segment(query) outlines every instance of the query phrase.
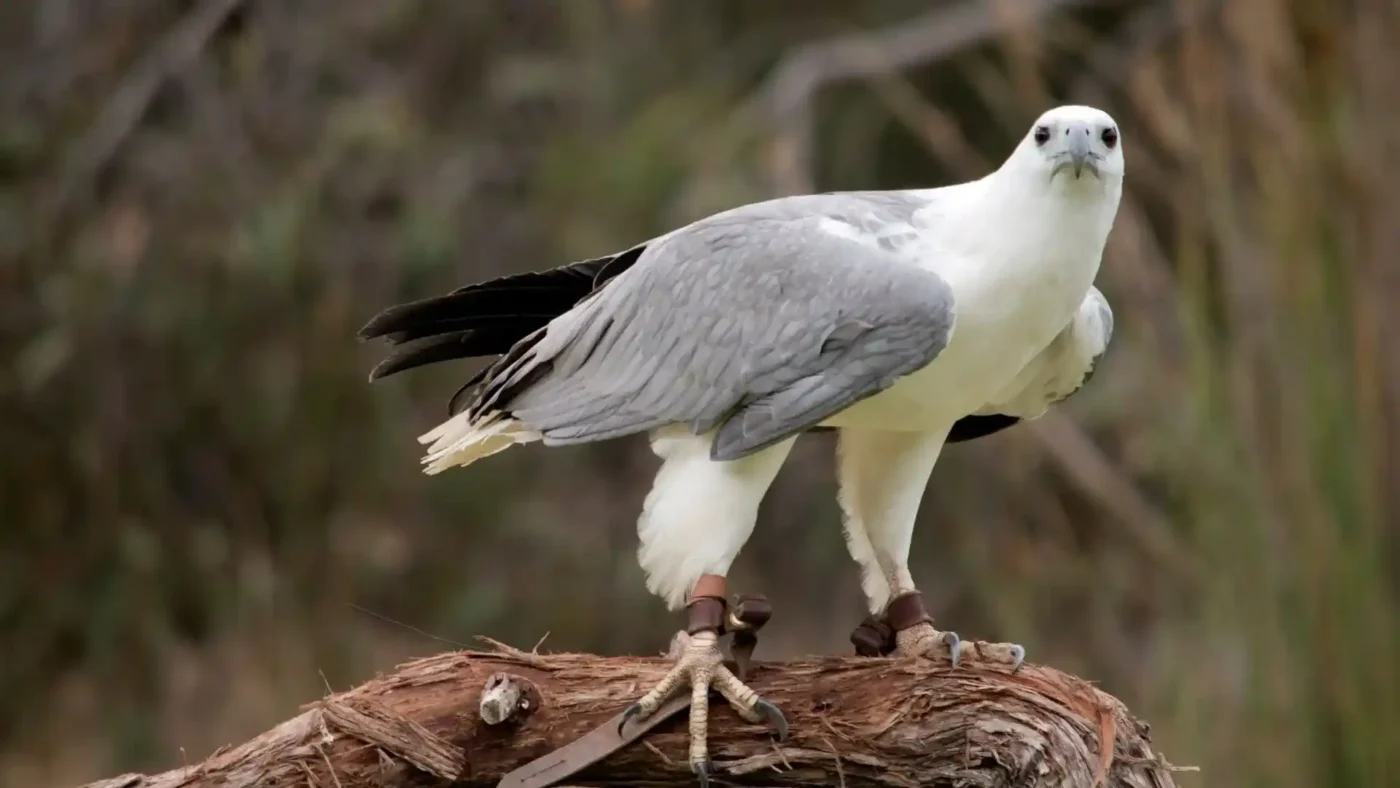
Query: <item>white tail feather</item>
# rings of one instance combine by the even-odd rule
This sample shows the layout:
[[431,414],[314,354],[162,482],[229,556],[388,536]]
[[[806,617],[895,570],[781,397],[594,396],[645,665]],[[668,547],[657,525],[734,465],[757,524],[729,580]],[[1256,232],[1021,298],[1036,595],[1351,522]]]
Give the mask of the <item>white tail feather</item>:
[[425,466],[424,472],[433,475],[456,466],[465,466],[517,444],[540,440],[542,435],[525,427],[522,423],[496,412],[487,414],[475,422],[469,420],[467,412],[462,411],[418,438],[420,443],[431,443],[422,461]]

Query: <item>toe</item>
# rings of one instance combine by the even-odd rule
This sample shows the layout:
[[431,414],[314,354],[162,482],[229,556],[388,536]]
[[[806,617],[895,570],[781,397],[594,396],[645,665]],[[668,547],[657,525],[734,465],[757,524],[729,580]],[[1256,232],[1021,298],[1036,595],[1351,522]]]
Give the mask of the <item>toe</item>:
[[692,771],[696,774],[698,783],[701,788],[708,788],[709,782],[709,776],[711,772],[711,767],[708,762],[697,762],[691,764]]
[[1018,644],[1008,643],[979,643],[976,650],[976,654],[980,661],[1007,665],[1013,670],[1019,668],[1025,657],[1025,648]]
[[970,657],[974,663],[988,666],[995,665],[1005,665],[1013,672],[1019,669],[1024,662],[1026,651],[1022,645],[1010,643],[995,643],[963,641],[959,646],[959,651],[963,652],[963,656]]

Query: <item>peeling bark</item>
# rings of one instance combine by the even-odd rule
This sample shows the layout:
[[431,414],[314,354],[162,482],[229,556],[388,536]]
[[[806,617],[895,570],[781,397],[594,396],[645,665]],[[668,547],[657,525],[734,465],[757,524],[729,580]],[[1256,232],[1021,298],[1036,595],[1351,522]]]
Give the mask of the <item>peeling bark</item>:
[[[742,785],[919,786],[1108,786],[1112,788],[1173,788],[1172,769],[1150,746],[1147,725],[1134,719],[1121,702],[1081,680],[1042,666],[1027,665],[1015,674],[971,665],[954,669],[922,660],[832,657],[754,664],[750,685],[784,710],[793,728],[788,742],[776,744],[765,727],[745,723],[720,702],[711,706],[710,747],[719,781]],[[537,655],[502,648],[499,652],[451,652],[407,663],[394,672],[312,704],[302,714],[237,747],[220,750],[201,763],[155,775],[125,775],[83,788],[304,788],[443,786],[492,786],[507,772],[576,739],[625,707],[664,675],[668,663],[660,658],[605,658],[577,654]],[[686,723],[681,715],[567,781],[571,784],[694,784],[686,763]]]

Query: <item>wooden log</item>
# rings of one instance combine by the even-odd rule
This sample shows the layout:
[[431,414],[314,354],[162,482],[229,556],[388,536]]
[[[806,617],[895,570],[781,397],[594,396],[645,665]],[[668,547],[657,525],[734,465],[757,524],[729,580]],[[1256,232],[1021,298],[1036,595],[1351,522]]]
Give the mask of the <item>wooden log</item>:
[[[943,665],[915,659],[834,657],[754,663],[750,685],[784,711],[792,725],[789,739],[779,745],[765,727],[744,722],[721,702],[712,703],[709,740],[717,781],[740,785],[919,786],[981,786],[1171,788],[1173,768],[1151,749],[1147,725],[1136,720],[1119,701],[1078,678],[1030,664],[1014,674],[1000,668]],[[201,763],[154,775],[130,774],[90,784],[83,788],[330,788],[434,786],[493,786],[504,774],[583,735],[630,704],[663,675],[669,665],[664,659],[527,653],[497,645],[499,650],[450,652],[410,662],[391,673],[309,705],[302,714],[241,745],[217,751]],[[565,782],[571,785],[695,784],[687,764],[684,713]]]

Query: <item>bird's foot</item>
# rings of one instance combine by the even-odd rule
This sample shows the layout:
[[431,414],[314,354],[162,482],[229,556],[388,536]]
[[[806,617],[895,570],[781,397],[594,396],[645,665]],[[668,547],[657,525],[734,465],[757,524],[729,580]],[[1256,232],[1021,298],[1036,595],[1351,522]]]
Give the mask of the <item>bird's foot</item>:
[[645,719],[688,683],[691,691],[689,763],[703,785],[708,783],[709,765],[707,742],[709,690],[715,688],[742,719],[755,724],[768,723],[774,728],[780,741],[786,737],[787,723],[781,711],[742,682],[724,663],[724,657],[718,643],[718,634],[712,629],[691,634],[679,632],[672,646],[679,646],[679,654],[675,665],[654,688],[625,711],[622,723],[634,716]]
[[954,632],[937,630],[925,610],[918,592],[907,592],[892,599],[882,616],[867,618],[851,636],[859,655],[881,656],[893,653],[902,656],[915,656],[938,660],[948,660],[953,667],[970,662],[1005,665],[1015,672],[1024,661],[1025,649],[1019,644],[964,641]]
[[[726,664],[718,642],[726,621],[724,599],[702,598],[691,602],[689,631],[679,632],[673,640],[670,656],[677,663],[654,688],[625,711],[621,724],[634,717],[646,719],[686,685],[692,690],[689,717],[690,743],[688,761],[702,786],[707,786],[711,769],[707,745],[709,690],[716,689],[742,719],[755,724],[767,723],[774,728],[779,741],[786,739],[788,724],[781,711],[750,688]],[[741,621],[731,615],[729,623],[733,625]]]
[[1020,644],[1006,643],[993,643],[961,640],[955,632],[937,630],[930,622],[923,622],[895,633],[895,653],[901,656],[916,656],[939,660],[948,659],[953,667],[968,663],[995,664],[1005,665],[1015,672],[1024,661],[1025,650]]

